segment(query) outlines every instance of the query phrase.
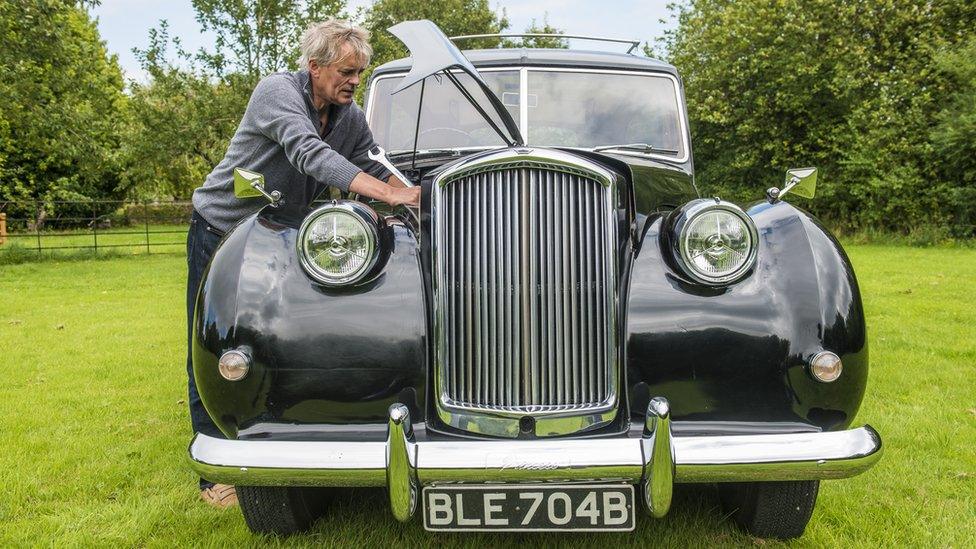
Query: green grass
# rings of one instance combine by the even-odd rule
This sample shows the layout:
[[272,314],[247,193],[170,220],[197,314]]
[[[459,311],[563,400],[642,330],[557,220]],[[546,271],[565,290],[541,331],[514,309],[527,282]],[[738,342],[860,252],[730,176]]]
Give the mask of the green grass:
[[[181,256],[153,255],[107,261],[42,262],[0,267],[0,350],[3,374],[0,391],[0,545],[244,546],[264,542],[295,546],[347,545],[363,547],[433,545],[493,546],[498,544],[611,546],[624,545],[677,546],[780,545],[742,535],[722,516],[715,494],[707,487],[679,487],[671,513],[662,521],[639,516],[637,531],[631,534],[453,535],[426,533],[418,520],[402,526],[391,517],[382,490],[346,491],[310,534],[279,540],[250,535],[238,510],[216,511],[198,501],[194,478],[185,459],[189,430],[185,399],[183,298],[185,262]],[[854,245],[848,250],[857,268],[869,318],[872,371],[867,395],[856,423],[870,423],[881,431],[887,449],[876,468],[852,479],[824,482],[811,524],[796,546],[908,546],[967,547],[976,539],[976,312],[976,250],[963,248],[928,249]]]

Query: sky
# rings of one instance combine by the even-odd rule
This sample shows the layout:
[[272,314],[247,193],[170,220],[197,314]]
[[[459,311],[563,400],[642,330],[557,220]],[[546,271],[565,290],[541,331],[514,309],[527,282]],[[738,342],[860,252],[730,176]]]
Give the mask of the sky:
[[[539,0],[522,2],[514,0],[488,0],[498,13],[503,7],[511,23],[510,33],[524,31],[534,19],[540,24],[545,15],[551,25],[569,34],[652,41],[674,25],[670,20],[666,5],[673,0]],[[170,23],[170,37],[180,37],[186,50],[191,51],[210,46],[212,38],[200,32],[190,0],[102,0],[101,5],[91,10],[98,19],[99,31],[110,53],[116,54],[127,78],[145,82],[146,77],[132,53],[132,48],[145,48],[148,44],[148,31],[164,19]],[[601,45],[591,42],[575,41],[570,45],[575,48],[611,49],[626,50],[627,45]],[[349,11],[371,4],[371,0],[347,0]]]

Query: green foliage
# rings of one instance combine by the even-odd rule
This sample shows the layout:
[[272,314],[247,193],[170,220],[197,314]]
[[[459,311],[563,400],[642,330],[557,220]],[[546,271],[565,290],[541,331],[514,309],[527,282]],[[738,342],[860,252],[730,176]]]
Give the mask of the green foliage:
[[937,68],[949,76],[948,97],[936,117],[936,123],[930,134],[935,155],[939,160],[942,176],[950,186],[949,195],[950,203],[954,209],[958,225],[971,227],[976,224],[976,36],[971,36],[966,43],[957,49],[947,48],[936,55]]
[[[408,52],[401,42],[385,29],[404,21],[420,19],[428,19],[436,23],[447,36],[500,33],[510,26],[503,14],[500,18],[490,7],[487,0],[431,0],[424,2],[417,2],[413,0],[377,0],[366,13],[364,26],[371,34],[370,40],[374,53],[370,68],[364,76],[366,80],[374,67],[389,61],[407,56]],[[464,41],[462,48],[487,48],[494,47],[499,43],[498,39],[487,38]],[[361,100],[362,88],[358,92]]]
[[149,47],[135,52],[150,78],[149,83],[131,83],[131,122],[127,128],[124,149],[125,164],[124,186],[131,198],[188,198],[223,157],[245,109],[251,92],[261,77],[273,72],[296,68],[300,38],[309,23],[340,15],[345,0],[264,0],[256,1],[230,0],[194,0],[193,4],[202,30],[216,34],[213,51],[202,50],[194,55],[183,50],[178,36],[171,38],[166,20],[149,32]]
[[753,0],[732,3],[719,0],[697,0],[677,9],[678,27],[665,39],[665,51],[684,77],[700,187],[707,194],[717,194],[741,201],[758,198],[764,188],[781,184],[785,168],[816,164],[822,171],[820,195],[809,207],[834,223],[856,229],[870,227],[907,233],[919,225],[950,227],[957,233],[973,231],[952,207],[961,173],[934,155],[934,142],[939,113],[951,96],[949,77],[932,62],[940,50],[950,50],[976,26],[976,6],[967,3],[887,0],[850,2],[831,0],[769,2]]
[[275,72],[295,68],[299,56],[298,47],[302,33],[310,23],[341,15],[346,0],[192,0],[197,20],[203,31],[212,31],[216,36],[213,51],[200,51],[199,58],[218,75],[236,74],[242,77],[246,83],[253,87],[262,76]]
[[146,225],[159,226],[166,225],[175,226],[181,229],[187,229],[181,225],[188,223],[192,214],[192,203],[185,201],[178,202],[125,203],[110,217],[113,227],[142,226]]
[[[188,198],[222,158],[242,116],[251,90],[250,79],[245,75],[233,74],[221,79],[212,76],[195,65],[190,55],[180,49],[178,40],[170,40],[166,21],[151,31],[149,48],[136,52],[144,70],[152,77],[148,84],[131,83],[130,122],[127,128],[123,151],[126,162],[124,185],[131,198]],[[169,61],[170,46],[175,46],[176,62]]]
[[[555,37],[526,37],[518,39],[507,39],[503,41],[503,47],[541,48],[564,49],[568,49],[569,45],[568,40]],[[544,14],[543,21],[541,27],[534,18],[531,23],[523,32],[527,34],[566,34],[563,30],[553,27],[548,20],[548,14]]]
[[36,215],[39,224],[45,217],[59,213],[55,200],[88,200],[117,196],[119,183],[119,145],[126,108],[121,72],[115,56],[108,56],[93,21],[84,10],[73,2],[62,0],[24,0],[0,3],[0,144],[0,200],[41,200],[44,206],[40,212],[7,210],[15,215]]
[[[216,33],[214,49],[193,54],[183,50],[178,37],[170,37],[166,21],[150,31],[148,48],[135,51],[150,79],[147,84],[132,82],[129,120],[122,150],[125,166],[122,185],[131,198],[188,198],[222,157],[242,115],[251,91],[260,77],[274,71],[295,68],[300,36],[310,22],[341,15],[345,0],[264,0],[256,2],[237,0],[193,0],[200,28]],[[507,20],[490,9],[487,0],[439,0],[423,3],[394,0],[380,0],[365,12],[365,26],[371,31],[374,54],[372,66],[407,55],[401,43],[385,29],[404,20],[426,18],[434,21],[449,35],[496,33],[508,28]],[[495,47],[499,39],[473,40],[464,47]],[[542,28],[534,24],[526,32],[561,32],[544,21]],[[534,46],[562,47],[563,40],[544,39]]]
[[[411,0],[377,0],[366,14],[365,27],[371,34],[371,44],[374,50],[373,65],[378,65],[394,59],[407,56],[408,52],[401,42],[385,30],[400,22],[419,19],[429,19],[439,26],[447,36],[498,33],[508,28],[509,24],[504,16],[500,17],[490,8],[487,0],[433,0],[425,2],[418,2]],[[490,47],[497,45],[498,39],[473,39],[464,43],[464,48]]]
[[[385,30],[398,23],[411,20],[426,19],[433,21],[448,36],[454,36],[503,33],[511,26],[503,10],[500,15],[491,9],[487,0],[432,0],[425,2],[416,2],[409,0],[378,0],[365,12],[364,25],[371,35],[370,42],[375,52],[370,67],[364,76],[366,80],[375,67],[392,60],[408,56],[408,52],[401,42]],[[569,46],[564,39],[552,38],[518,39],[478,38],[465,40],[457,45],[462,49],[471,49],[503,47],[539,47],[562,48]],[[551,26],[545,17],[542,26],[538,26],[535,20],[524,32],[528,33],[542,33],[563,34],[561,30]],[[356,99],[361,102],[364,89],[360,88]]]

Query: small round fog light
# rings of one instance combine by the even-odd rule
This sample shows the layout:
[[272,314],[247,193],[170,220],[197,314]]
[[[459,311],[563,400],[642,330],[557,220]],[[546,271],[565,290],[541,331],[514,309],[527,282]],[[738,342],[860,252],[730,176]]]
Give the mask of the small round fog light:
[[841,360],[835,353],[828,351],[824,351],[815,355],[810,362],[810,372],[815,379],[821,382],[832,382],[838,379],[842,372],[843,366]]
[[224,353],[219,359],[218,368],[222,377],[230,381],[238,381],[245,377],[249,370],[251,361],[247,354],[238,350],[232,350]]

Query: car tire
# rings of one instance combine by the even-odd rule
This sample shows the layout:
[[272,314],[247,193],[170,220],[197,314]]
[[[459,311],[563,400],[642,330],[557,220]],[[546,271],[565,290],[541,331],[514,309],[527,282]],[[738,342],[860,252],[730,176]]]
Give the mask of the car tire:
[[238,501],[247,526],[253,532],[286,535],[307,530],[315,520],[323,514],[327,501],[327,491],[323,489],[303,488],[297,487],[237,486]]
[[770,482],[724,483],[719,485],[719,492],[723,506],[737,524],[748,533],[754,536],[764,538],[791,539],[802,535],[811,517],[815,506],[819,488],[819,481],[780,481]]

